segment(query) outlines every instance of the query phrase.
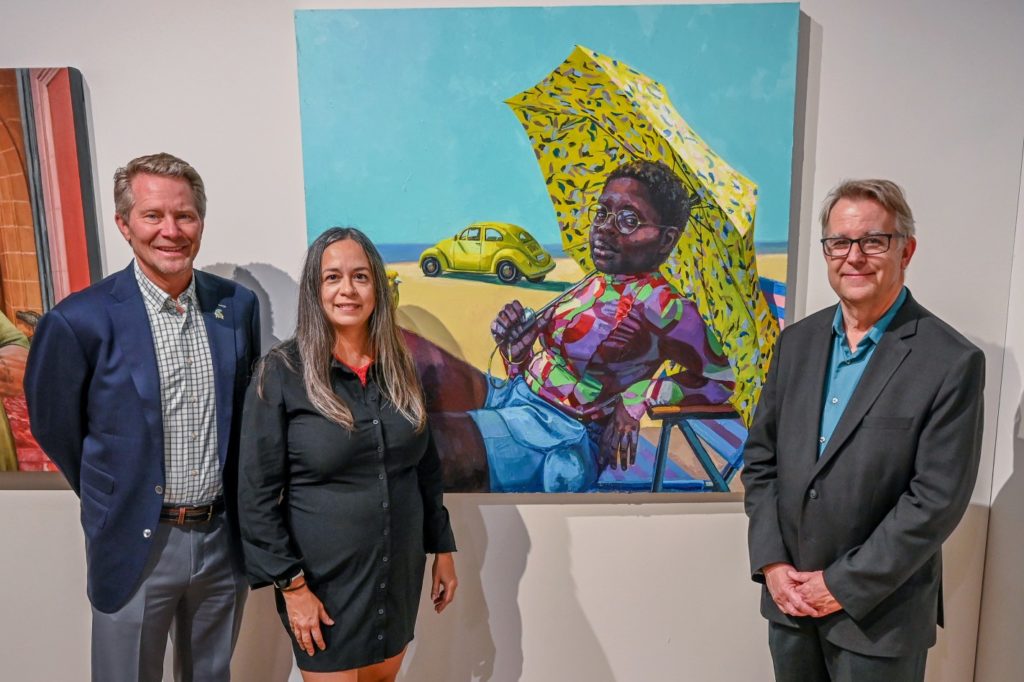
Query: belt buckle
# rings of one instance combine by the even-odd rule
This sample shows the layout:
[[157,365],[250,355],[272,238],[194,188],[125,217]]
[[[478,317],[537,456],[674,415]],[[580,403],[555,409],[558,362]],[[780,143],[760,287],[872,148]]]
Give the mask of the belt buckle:
[[214,504],[207,505],[207,510],[206,517],[204,522],[209,522],[212,520],[212,516],[214,512]]

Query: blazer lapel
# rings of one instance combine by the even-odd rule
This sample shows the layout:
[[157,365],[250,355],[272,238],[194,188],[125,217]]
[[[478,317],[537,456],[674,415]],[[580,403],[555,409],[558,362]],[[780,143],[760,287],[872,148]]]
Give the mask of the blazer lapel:
[[821,317],[821,328],[812,332],[809,336],[813,341],[809,347],[798,349],[803,355],[803,360],[796,365],[795,371],[803,375],[797,379],[799,386],[797,393],[795,414],[807,415],[808,424],[813,424],[813,428],[806,429],[803,439],[794,451],[801,471],[810,471],[817,462],[819,429],[825,382],[832,345],[831,325],[834,314],[834,307],[833,314]]
[[916,304],[909,296],[883,335],[869,362],[867,367],[836,427],[825,449],[822,453],[812,473],[813,479],[849,438],[890,380],[911,349],[903,339],[916,333],[917,323]]
[[215,282],[199,271],[195,271],[196,290],[200,308],[207,332],[215,376],[216,410],[218,445],[218,455],[222,468],[225,463],[230,434],[230,428],[236,363],[234,314],[229,296],[220,291]]
[[164,436],[160,384],[155,348],[147,312],[132,264],[118,275],[111,292],[116,302],[108,309],[116,333],[116,345],[126,359],[133,382],[137,391],[154,444],[163,452]]

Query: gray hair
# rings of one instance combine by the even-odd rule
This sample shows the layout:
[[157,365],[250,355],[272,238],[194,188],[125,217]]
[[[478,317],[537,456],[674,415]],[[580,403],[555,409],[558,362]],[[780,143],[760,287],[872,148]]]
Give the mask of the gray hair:
[[135,202],[131,182],[139,173],[186,180],[190,185],[195,206],[201,220],[205,219],[207,200],[203,181],[198,173],[190,164],[179,158],[167,153],[157,153],[136,158],[116,170],[114,176],[114,192],[115,208],[117,215],[127,222]]
[[[351,410],[334,392],[330,378],[332,353],[335,341],[333,329],[324,312],[321,300],[322,261],[325,250],[335,242],[351,239],[361,246],[369,261],[376,303],[368,321],[371,348],[377,367],[381,391],[401,415],[420,429],[426,425],[426,410],[416,368],[396,321],[396,303],[389,286],[383,260],[375,246],[364,233],[354,227],[332,227],[320,235],[308,248],[300,277],[298,318],[294,337],[276,346],[268,355],[278,355],[292,370],[296,369],[292,360],[296,353],[301,361],[304,384],[309,400],[323,416],[347,429],[352,429],[354,424]],[[257,371],[258,396],[263,397],[263,380],[266,363],[262,362]]]
[[897,234],[907,238],[915,236],[915,222],[904,192],[898,184],[886,179],[872,179],[852,180],[848,179],[843,181],[829,192],[823,204],[820,215],[820,220],[823,236],[827,230],[830,214],[839,199],[870,199],[876,201],[894,217]]

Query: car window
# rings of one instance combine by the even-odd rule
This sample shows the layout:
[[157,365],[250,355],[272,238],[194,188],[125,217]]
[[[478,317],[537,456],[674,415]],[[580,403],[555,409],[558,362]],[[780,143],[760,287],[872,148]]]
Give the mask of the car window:
[[464,230],[460,237],[461,240],[475,241],[479,241],[480,237],[480,228],[472,227]]
[[523,232],[518,234],[519,240],[525,243],[529,243],[532,239],[532,237],[527,233]]
[[492,228],[487,228],[485,232],[485,241],[502,241],[503,237],[501,233],[497,230]]

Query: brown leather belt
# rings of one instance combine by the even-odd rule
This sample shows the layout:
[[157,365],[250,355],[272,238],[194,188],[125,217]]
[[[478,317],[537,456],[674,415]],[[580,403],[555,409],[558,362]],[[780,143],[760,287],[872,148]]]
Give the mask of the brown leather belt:
[[176,525],[181,525],[193,523],[202,523],[210,521],[215,513],[223,511],[225,507],[223,499],[221,498],[208,505],[194,506],[170,506],[166,505],[162,507],[159,518],[160,522],[169,523]]

